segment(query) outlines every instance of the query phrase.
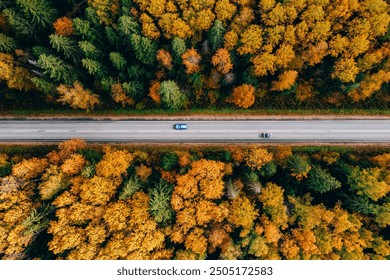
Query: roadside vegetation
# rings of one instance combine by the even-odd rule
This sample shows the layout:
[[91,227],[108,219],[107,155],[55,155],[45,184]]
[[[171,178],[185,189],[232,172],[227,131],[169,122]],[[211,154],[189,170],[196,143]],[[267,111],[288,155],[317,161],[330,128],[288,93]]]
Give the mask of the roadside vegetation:
[[390,148],[307,147],[231,145],[227,146],[132,146],[89,146],[82,140],[74,139],[55,146],[23,147],[0,147],[0,259],[390,259]]
[[252,109],[295,110],[298,114],[302,110],[389,110],[390,51],[389,38],[389,5],[385,0],[287,1],[263,0],[210,0],[204,1],[146,0],[69,0],[65,1],[43,0],[16,0],[12,1],[0,1],[0,110],[49,110],[78,109],[84,111],[117,110],[121,108],[125,111],[170,110],[179,111],[205,109],[212,113],[221,109]]

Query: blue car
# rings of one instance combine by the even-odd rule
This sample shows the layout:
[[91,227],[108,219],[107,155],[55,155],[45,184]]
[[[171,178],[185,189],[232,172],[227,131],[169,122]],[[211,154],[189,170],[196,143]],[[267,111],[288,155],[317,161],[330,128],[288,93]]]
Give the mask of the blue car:
[[174,127],[174,129],[179,130],[183,130],[187,129],[187,124],[175,124]]

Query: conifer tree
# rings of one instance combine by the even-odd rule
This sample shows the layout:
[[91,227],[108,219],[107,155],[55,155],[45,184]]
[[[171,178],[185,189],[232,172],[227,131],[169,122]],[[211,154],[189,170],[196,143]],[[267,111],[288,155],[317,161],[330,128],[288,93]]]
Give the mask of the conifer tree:
[[123,55],[117,52],[111,52],[109,55],[110,60],[116,69],[121,70],[119,71],[124,70],[125,67],[127,63],[126,59],[123,56]]
[[147,65],[153,65],[156,59],[156,54],[158,47],[158,46],[157,42],[153,41],[150,39],[136,34],[132,34],[130,37],[130,42],[133,49],[138,60]]
[[11,37],[4,35],[6,34],[0,33],[0,52],[9,53],[11,53],[16,47],[16,41]]
[[75,63],[79,61],[79,53],[74,41],[70,38],[65,36],[55,34],[51,34],[49,37],[51,46],[58,52],[62,53],[66,59],[72,59]]
[[12,28],[15,33],[19,38],[24,39],[29,38],[35,35],[34,32],[35,34],[34,28],[24,16],[17,13],[15,10],[11,9],[4,9],[3,12],[6,18],[8,23],[12,26]]
[[72,84],[76,79],[76,75],[74,71],[71,66],[67,64],[62,60],[54,55],[50,55],[42,54],[39,58],[38,63],[43,70],[44,70],[43,73],[47,75],[51,78],[58,82],[64,82],[67,84]]
[[178,86],[174,81],[170,80],[161,83],[160,88],[161,101],[163,102],[164,106],[170,109],[179,109],[183,107],[187,99],[185,94],[181,92]]
[[86,58],[91,59],[98,60],[102,58],[102,53],[95,45],[88,41],[79,41],[78,43],[79,47],[83,53]]
[[313,167],[308,174],[308,181],[307,179],[308,188],[316,192],[323,193],[336,189],[340,188],[341,186],[341,182],[340,182],[325,170],[318,166],[313,166]]
[[174,37],[171,42],[172,51],[173,51],[174,60],[176,64],[181,64],[182,59],[181,58],[182,56],[185,52],[187,48],[184,40],[178,37]]
[[210,29],[208,33],[209,40],[213,50],[215,51],[221,47],[224,39],[224,37],[226,30],[221,21],[217,19],[218,20],[215,20],[213,25]]
[[57,12],[50,4],[47,0],[16,0],[16,4],[19,6],[21,10],[28,19],[31,20],[32,24],[40,29],[45,28],[49,26],[54,22]]
[[91,59],[82,59],[81,61],[83,66],[87,71],[90,75],[97,76],[95,77],[99,78],[103,77],[106,72],[105,67],[99,62],[95,60]]

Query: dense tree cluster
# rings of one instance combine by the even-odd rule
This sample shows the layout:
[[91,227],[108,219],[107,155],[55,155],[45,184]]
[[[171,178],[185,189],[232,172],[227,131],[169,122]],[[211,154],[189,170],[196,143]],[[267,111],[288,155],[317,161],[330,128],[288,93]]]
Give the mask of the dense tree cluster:
[[220,259],[385,259],[390,257],[390,170],[390,153],[388,149],[374,150],[354,149],[292,148],[285,146],[265,147],[237,146],[206,148],[193,147],[181,148],[167,148],[163,151],[149,148],[89,147],[84,141],[76,139],[64,142],[50,151],[27,153],[10,150],[0,152],[0,258],[5,259]]
[[231,0],[186,1],[178,0],[91,0],[85,1],[17,0],[0,2],[0,90],[8,93],[4,98],[14,100],[16,91],[35,91],[37,100],[57,101],[78,109],[91,110],[97,106],[108,108],[126,107],[139,109],[160,107],[172,109],[207,107],[223,107],[260,108],[266,105],[281,108],[300,105],[337,107],[343,105],[373,104],[378,107],[388,108],[389,76],[389,25],[390,21],[389,6],[385,0],[288,1],[262,0],[237,1]]

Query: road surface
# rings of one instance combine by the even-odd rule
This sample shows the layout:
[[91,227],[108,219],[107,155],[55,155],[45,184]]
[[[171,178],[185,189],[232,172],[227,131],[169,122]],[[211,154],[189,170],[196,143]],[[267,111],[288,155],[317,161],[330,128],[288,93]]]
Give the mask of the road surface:
[[[153,121],[71,120],[0,120],[0,141],[5,142],[56,142],[74,138],[81,138],[91,142],[259,142],[265,142],[269,143],[276,142],[337,142],[341,143],[364,142],[390,142],[390,120],[270,120],[225,121]],[[172,128],[175,123],[184,123],[188,124],[188,129],[179,131]],[[270,132],[273,136],[269,139],[264,139],[260,137],[261,132]]]

